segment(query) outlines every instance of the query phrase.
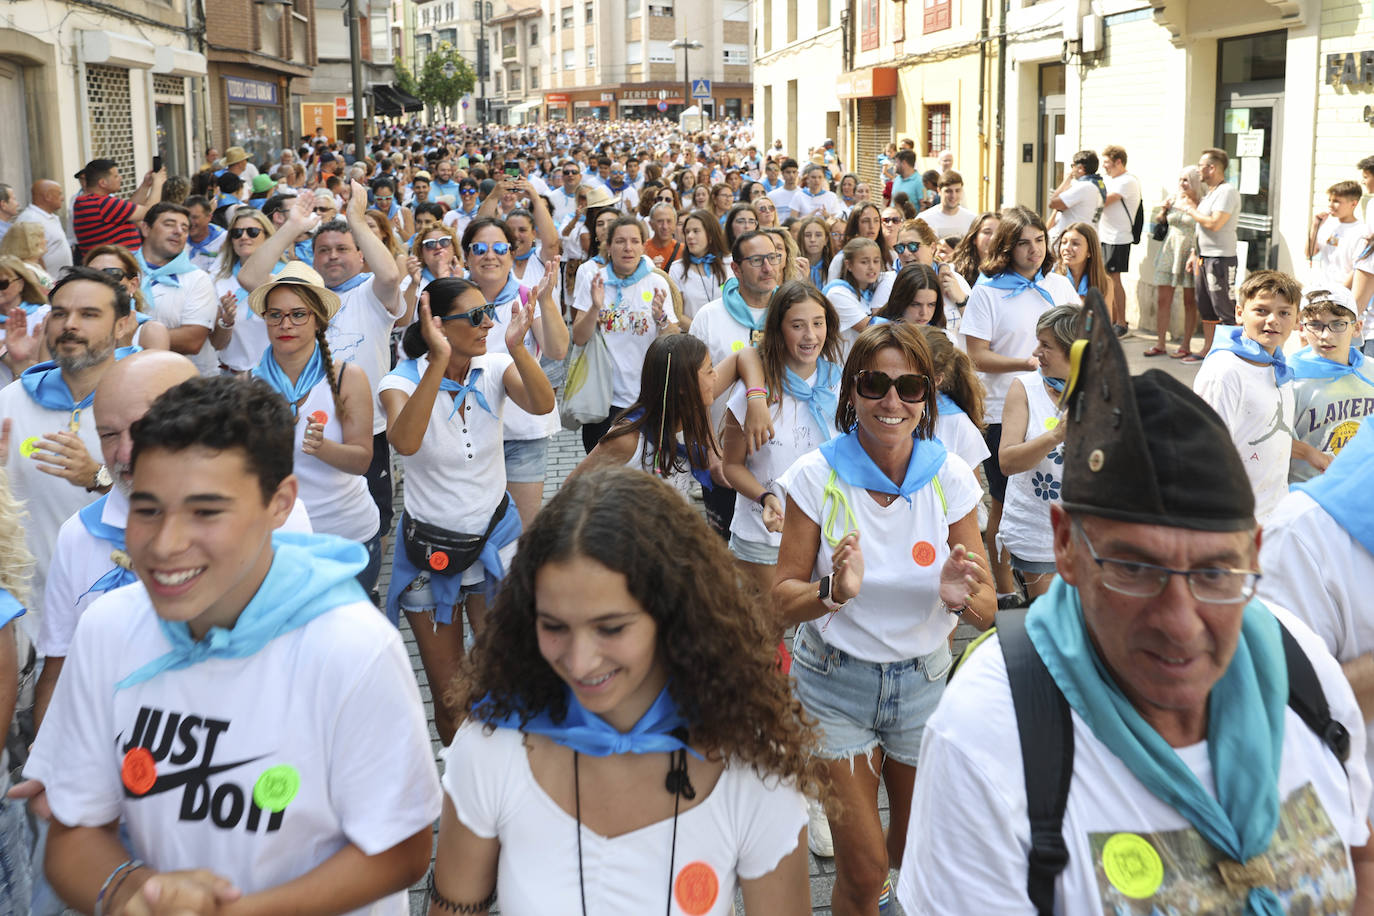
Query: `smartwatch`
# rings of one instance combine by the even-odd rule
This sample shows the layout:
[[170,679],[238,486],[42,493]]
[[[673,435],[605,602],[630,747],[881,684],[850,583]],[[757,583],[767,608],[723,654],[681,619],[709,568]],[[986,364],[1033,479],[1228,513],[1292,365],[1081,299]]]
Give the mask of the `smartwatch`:
[[833,576],[828,574],[819,579],[817,597],[826,608],[832,612],[837,611],[843,607],[848,602],[838,602],[833,599],[832,594]]

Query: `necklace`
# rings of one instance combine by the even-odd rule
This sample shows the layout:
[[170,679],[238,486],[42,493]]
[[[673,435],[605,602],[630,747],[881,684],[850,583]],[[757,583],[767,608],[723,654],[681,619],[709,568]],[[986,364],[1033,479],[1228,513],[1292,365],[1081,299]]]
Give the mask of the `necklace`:
[[[677,827],[681,800],[685,797],[689,801],[695,799],[695,790],[688,777],[686,751],[681,749],[670,753],[670,768],[665,781],[665,788],[674,795],[674,810],[665,916],[671,916],[672,902],[672,887],[675,864],[675,854]],[[578,870],[582,915],[587,916],[583,867],[580,791],[579,752],[573,751],[574,769],[575,808],[577,828]]]

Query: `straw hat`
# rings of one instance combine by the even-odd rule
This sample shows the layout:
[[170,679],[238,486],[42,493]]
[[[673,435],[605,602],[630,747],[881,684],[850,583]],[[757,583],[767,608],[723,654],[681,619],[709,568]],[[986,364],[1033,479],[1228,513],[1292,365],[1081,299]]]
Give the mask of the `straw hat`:
[[250,157],[243,147],[237,146],[233,146],[226,149],[223,160],[224,167],[248,160]]
[[325,287],[322,276],[308,265],[298,259],[287,263],[285,267],[268,282],[254,289],[248,297],[248,303],[253,312],[260,316],[264,313],[268,296],[275,289],[281,286],[306,287],[323,305],[327,320],[331,320],[341,307],[341,301],[338,295]]
[[605,207],[616,206],[620,201],[620,197],[612,194],[605,186],[599,183],[594,183],[588,188],[586,196],[588,210]]

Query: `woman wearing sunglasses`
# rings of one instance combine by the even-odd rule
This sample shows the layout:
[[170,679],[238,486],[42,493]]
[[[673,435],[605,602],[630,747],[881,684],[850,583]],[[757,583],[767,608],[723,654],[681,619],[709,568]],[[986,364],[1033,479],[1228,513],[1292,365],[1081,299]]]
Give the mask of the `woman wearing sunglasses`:
[[[495,305],[494,324],[501,333],[488,342],[489,353],[506,353],[503,333],[516,307],[534,302],[535,321],[521,344],[537,361],[542,354],[553,360],[562,360],[567,354],[569,334],[552,294],[557,258],[553,259],[554,272],[546,275],[532,288],[514,276],[515,232],[509,223],[490,217],[478,217],[469,224],[462,240],[469,267],[468,279],[477,284],[486,302]],[[509,404],[503,416],[506,482],[523,523],[530,523],[542,503],[549,441],[560,427],[557,411],[537,416],[525,412],[518,404]]]
[[682,224],[683,243],[677,259],[667,267],[668,276],[682,293],[686,320],[691,321],[705,304],[719,298],[723,286],[730,276],[728,266],[730,259],[724,233],[712,214],[707,211],[697,210],[687,215]]
[[[120,283],[129,293],[137,322],[131,335],[118,337],[119,346],[134,346],[146,349],[170,349],[170,333],[165,325],[153,318],[149,313],[149,305],[140,286],[141,274],[138,261],[128,249],[118,245],[107,245],[94,248],[86,254],[84,265],[100,270]],[[4,261],[0,259],[0,277],[4,274],[3,266]]]
[[522,344],[533,323],[533,304],[515,304],[504,332],[506,353],[488,352],[487,338],[494,328],[495,306],[488,303],[476,283],[454,277],[437,279],[422,292],[419,319],[404,332],[403,349],[408,358],[382,379],[378,394],[388,417],[387,436],[404,469],[406,505],[400,523],[385,611],[394,623],[404,610],[414,632],[428,680],[435,688],[435,724],[443,744],[451,742],[458,719],[445,687],[453,682],[464,654],[462,613],[464,606],[475,633],[484,629],[486,609],[513,555],[521,528],[519,515],[507,494],[502,445],[502,412],[508,400],[534,416],[554,410],[554,391],[535,359]]
[[364,479],[373,455],[373,398],[365,372],[349,363],[335,363],[326,338],[329,322],[341,307],[338,295],[326,288],[319,274],[301,261],[292,261],[268,283],[254,290],[248,298],[248,308],[265,326],[269,343],[251,372],[280,392],[290,405],[296,421],[294,473],[299,483],[299,498],[305,504],[313,532],[336,535],[365,545],[369,564],[355,577],[366,591],[375,587],[382,561],[380,515]]
[[[221,250],[217,268],[213,274],[219,301],[219,311],[210,342],[217,352],[221,368],[238,373],[248,372],[256,366],[269,346],[267,329],[261,319],[248,305],[249,290],[241,285],[238,278],[243,265],[275,232],[272,221],[256,209],[243,208],[236,213],[228,229],[228,240]],[[278,261],[272,268],[272,275],[280,273],[286,262]]]
[[461,276],[463,269],[458,240],[450,228],[440,223],[417,233],[406,261],[406,275],[402,282],[401,290],[407,309],[408,316],[414,316],[419,295],[428,284],[436,279],[453,276]]
[[[775,203],[764,194],[752,202],[758,219],[758,229],[782,228],[778,218],[777,208]],[[761,184],[755,186],[762,188]]]
[[[6,320],[0,323],[0,384],[7,384],[32,365],[50,359],[41,326],[50,309],[47,294],[27,265],[15,256],[0,256],[0,316]],[[6,342],[7,332],[13,333],[15,342],[13,352]]]
[[[996,601],[980,545],[976,509],[982,493],[970,467],[935,439],[934,367],[923,335],[908,324],[882,324],[861,333],[849,355],[841,378],[835,421],[842,433],[799,459],[785,474],[786,502],[773,596],[781,626],[797,625],[791,673],[801,706],[819,722],[820,750],[844,814],[831,822],[835,856],[834,909],[871,914],[890,889],[885,883],[889,869],[900,865],[922,732],[941,695],[951,659],[948,637],[961,619],[984,629],[993,622]],[[876,802],[880,778],[886,784],[891,816],[886,838]],[[874,704],[878,696],[894,698],[890,703]]]

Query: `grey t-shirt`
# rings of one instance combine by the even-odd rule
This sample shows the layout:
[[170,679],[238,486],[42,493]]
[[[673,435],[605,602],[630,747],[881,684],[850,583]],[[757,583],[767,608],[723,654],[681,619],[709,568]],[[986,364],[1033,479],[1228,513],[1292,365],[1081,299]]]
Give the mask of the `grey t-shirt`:
[[1203,215],[1223,212],[1230,213],[1231,217],[1218,229],[1208,231],[1199,222],[1196,232],[1197,253],[1204,257],[1231,257],[1237,254],[1237,215],[1240,209],[1240,197],[1235,187],[1226,182],[1222,182],[1203,197],[1196,210]]

